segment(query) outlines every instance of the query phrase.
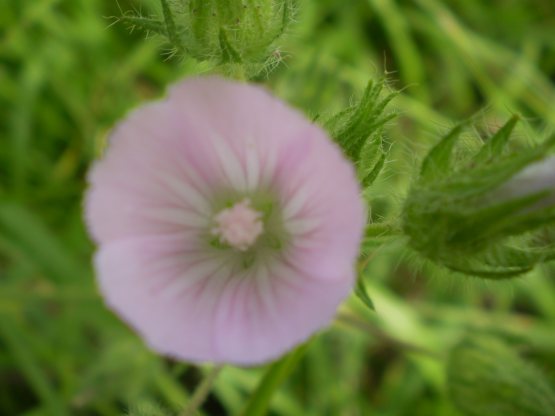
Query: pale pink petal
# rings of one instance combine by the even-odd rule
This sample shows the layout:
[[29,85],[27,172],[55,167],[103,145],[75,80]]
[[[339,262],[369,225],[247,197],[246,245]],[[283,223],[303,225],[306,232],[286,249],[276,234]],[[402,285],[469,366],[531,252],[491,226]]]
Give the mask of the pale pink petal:
[[[303,140],[298,140],[287,151],[288,158],[276,175],[275,182],[283,199],[284,213],[291,232],[296,236],[290,249],[290,259],[303,270],[308,271],[317,278],[333,279],[343,275],[345,270],[352,269],[359,247],[361,234],[365,221],[364,206],[353,198],[359,192],[357,183],[353,180],[354,172],[350,165],[336,163],[341,157],[339,149],[327,141],[322,141],[318,130],[312,128],[304,131]],[[291,224],[297,224],[301,230],[296,230]],[[306,228],[311,232],[299,232]]]
[[272,270],[257,274],[256,279],[230,279],[229,285],[219,304],[215,322],[216,350],[218,361],[242,364],[256,364],[275,358],[302,342],[315,332],[329,324],[335,313],[337,307],[351,289],[349,274],[325,281],[314,279],[300,271],[284,265],[280,265]]
[[[175,100],[184,113],[191,116],[207,130],[206,140],[210,142],[217,154],[224,153],[219,148],[223,146],[230,160],[238,160],[245,179],[249,174],[249,158],[253,153],[257,155],[261,169],[258,170],[260,180],[265,180],[274,174],[275,156],[280,156],[287,145],[298,138],[300,132],[306,129],[308,122],[302,115],[271,95],[261,87],[230,82],[217,78],[194,78],[178,84],[170,90],[169,99]],[[227,162],[234,165],[234,162]]]
[[204,259],[199,255],[195,256],[197,263],[187,264],[179,264],[179,260],[188,254],[179,252],[179,243],[175,239],[161,238],[132,239],[109,243],[97,253],[96,264],[100,288],[108,305],[141,334],[152,348],[160,352],[186,360],[213,360],[215,352],[213,345],[213,319],[218,293],[218,285],[224,284],[230,273],[222,263]]

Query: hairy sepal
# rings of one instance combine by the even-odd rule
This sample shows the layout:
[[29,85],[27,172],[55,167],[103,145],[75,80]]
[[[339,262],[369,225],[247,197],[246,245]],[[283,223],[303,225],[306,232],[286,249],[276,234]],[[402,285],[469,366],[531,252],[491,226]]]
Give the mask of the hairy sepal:
[[508,121],[479,151],[460,160],[454,159],[454,151],[464,125],[456,126],[432,149],[423,161],[419,177],[411,188],[403,208],[403,229],[410,239],[410,246],[425,257],[454,271],[483,278],[496,279],[518,276],[532,269],[536,264],[551,260],[555,254],[555,246],[551,240],[539,245],[537,237],[545,228],[555,224],[555,205],[542,203],[550,193],[550,190],[526,193],[524,189],[521,195],[504,195],[503,186],[508,183],[526,167],[544,158],[554,144],[553,137],[536,147],[510,152],[507,148],[510,136],[519,118],[515,116]]
[[324,124],[324,126],[346,155],[356,166],[359,179],[365,188],[371,186],[384,167],[388,152],[388,147],[384,141],[383,128],[387,122],[396,117],[396,112],[386,112],[386,106],[396,97],[397,91],[382,95],[385,85],[385,79],[377,82],[370,80],[361,99],[355,104],[329,118]]
[[254,76],[264,70],[268,70],[270,63],[275,66],[274,60],[270,59],[279,49],[279,42],[293,22],[297,7],[296,0],[264,0],[260,1],[226,0],[186,0],[182,1],[170,0],[160,0],[161,15],[154,19],[126,13],[121,19],[132,27],[138,27],[148,32],[162,35],[173,48],[178,55],[191,57],[197,60],[211,63],[229,76],[247,77]]

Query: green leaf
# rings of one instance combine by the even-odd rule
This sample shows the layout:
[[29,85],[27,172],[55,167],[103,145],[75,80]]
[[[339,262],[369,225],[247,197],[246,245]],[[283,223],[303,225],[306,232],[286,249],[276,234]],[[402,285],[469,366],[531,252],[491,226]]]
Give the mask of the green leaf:
[[393,223],[370,223],[366,228],[360,251],[362,255],[367,255],[370,251],[389,243],[398,238],[402,235],[402,231]]
[[179,35],[177,29],[172,11],[167,0],[161,0],[162,9],[165,25],[166,33],[169,40],[172,45],[180,52],[184,52],[185,49],[182,43]]
[[371,223],[367,225],[364,234],[364,238],[382,238],[395,237],[400,235],[400,231],[396,225],[397,224],[386,222],[381,222],[377,223]]
[[553,220],[553,214],[546,217],[542,216],[538,218],[535,214],[517,216],[517,214],[541,200],[546,193],[541,192],[520,198],[510,200],[504,203],[494,205],[472,213],[472,216],[461,217],[454,226],[450,237],[447,241],[448,244],[462,244],[467,246],[476,244],[483,240],[493,240],[501,237],[518,234],[530,231],[543,225],[547,225],[548,221]]
[[340,112],[328,120],[324,125],[334,139],[342,148],[347,157],[356,163],[360,160],[362,151],[368,140],[376,137],[376,133],[383,127],[385,123],[396,117],[396,113],[383,114],[386,107],[389,103],[398,93],[390,93],[380,100],[380,95],[383,89],[385,83],[383,80],[377,83],[370,80],[360,101],[356,104]]
[[455,256],[448,260],[448,267],[452,270],[479,277],[496,280],[512,278],[530,272],[538,263],[549,261],[555,259],[555,247],[538,247],[524,248],[513,247],[507,244],[503,244],[492,247],[482,254],[470,257],[463,254]]
[[124,15],[119,19],[123,22],[127,24],[132,27],[136,27],[146,32],[151,32],[166,36],[168,36],[164,23],[156,19],[143,17],[139,16],[129,15]]
[[478,164],[486,162],[501,155],[509,139],[511,134],[520,118],[518,115],[514,115],[511,119],[495,133],[495,135],[488,140],[472,160],[473,164]]
[[450,172],[451,167],[451,159],[454,146],[463,128],[463,124],[459,124],[452,129],[447,135],[445,135],[437,145],[433,147],[422,163],[421,172],[421,179],[428,181],[443,178]]
[[452,194],[456,199],[467,198],[488,192],[501,185],[527,166],[533,162],[539,160],[545,155],[545,151],[540,146],[539,148],[528,150],[523,150],[519,153],[508,156],[496,161],[492,161],[476,167],[469,171],[463,171],[446,178],[442,178],[436,191]]
[[294,14],[296,7],[296,0],[281,0],[281,18],[279,24],[275,27],[275,32],[272,36],[272,42],[273,42],[282,36],[285,32],[293,20]]
[[367,292],[363,279],[359,277],[356,282],[355,289],[355,293],[356,295],[369,310],[375,311],[375,307],[370,297]]
[[516,266],[507,266],[503,264],[493,266],[481,263],[474,258],[466,259],[460,257],[457,259],[450,259],[445,262],[445,266],[452,270],[452,271],[462,273],[466,275],[478,277],[486,279],[496,280],[500,280],[514,278],[529,272],[533,269],[534,265]]
[[262,378],[254,392],[253,392],[242,413],[242,416],[262,416],[267,414],[273,395],[275,392],[296,367],[305,353],[311,341],[309,341],[285,356],[275,363],[271,365]]
[[222,57],[222,63],[241,63],[242,61],[241,57],[238,51],[233,47],[229,41],[228,37],[227,32],[224,28],[220,28],[219,36],[219,40]]
[[362,173],[362,184],[365,188],[371,186],[383,169],[386,159],[386,154],[381,152],[381,156],[372,168]]
[[371,135],[364,145],[361,150],[357,167],[358,175],[364,187],[369,187],[376,179],[384,166],[387,154],[383,149],[382,131],[380,130]]

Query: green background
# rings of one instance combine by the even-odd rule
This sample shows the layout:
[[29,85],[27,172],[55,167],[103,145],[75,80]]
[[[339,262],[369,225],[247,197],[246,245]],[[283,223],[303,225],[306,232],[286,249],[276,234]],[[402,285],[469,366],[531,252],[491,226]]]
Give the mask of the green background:
[[[186,57],[170,58],[170,49],[161,40],[117,22],[123,11],[134,10],[148,16],[158,10],[146,1],[74,0],[5,0],[0,3],[0,415],[121,415],[133,405],[157,404],[175,413],[181,409],[207,368],[169,361],[148,351],[139,338],[106,309],[97,292],[90,260],[94,251],[83,224],[82,199],[88,166],[98,156],[112,125],[134,106],[161,95],[170,82],[208,69]],[[517,131],[517,139],[532,142],[555,130],[555,5],[552,0],[303,0],[287,39],[275,54],[284,60],[272,70],[256,79],[311,117],[337,112],[358,97],[369,79],[387,76],[390,88],[403,90],[391,106],[400,116],[385,129],[392,151],[385,171],[368,194],[374,218],[394,218],[422,154],[455,122],[473,116],[476,136],[494,132],[514,111],[526,118]],[[555,270],[549,264],[520,279],[495,284],[451,275],[418,261],[406,251],[402,240],[373,248],[364,275],[378,313],[367,312],[357,298],[350,299],[331,328],[315,337],[274,393],[269,409],[271,415],[459,415],[446,395],[445,357],[452,346],[465,332],[503,334],[550,376],[555,374]],[[268,367],[245,369],[225,367],[202,411],[206,415],[240,414],[261,391],[256,390]]]

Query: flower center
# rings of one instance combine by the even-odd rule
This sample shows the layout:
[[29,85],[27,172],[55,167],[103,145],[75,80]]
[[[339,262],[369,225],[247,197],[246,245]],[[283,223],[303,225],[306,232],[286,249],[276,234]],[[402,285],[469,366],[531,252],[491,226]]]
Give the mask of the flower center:
[[251,203],[250,199],[246,198],[241,201],[234,204],[234,205],[219,212],[215,217],[216,226],[212,230],[212,234],[219,237],[219,241],[241,251],[246,251],[251,247],[262,233],[264,228],[261,218],[262,214],[251,207]]

